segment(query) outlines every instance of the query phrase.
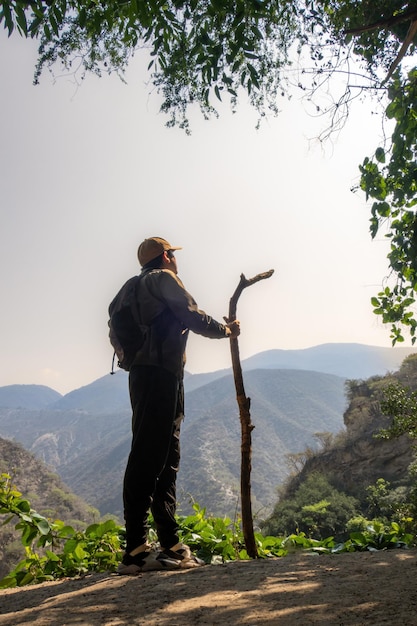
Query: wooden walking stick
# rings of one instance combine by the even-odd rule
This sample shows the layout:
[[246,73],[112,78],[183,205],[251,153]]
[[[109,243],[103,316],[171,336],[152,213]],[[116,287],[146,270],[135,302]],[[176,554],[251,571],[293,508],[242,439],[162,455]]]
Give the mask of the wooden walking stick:
[[[255,425],[251,424],[250,407],[250,398],[247,398],[245,392],[237,338],[230,338],[230,344],[232,363],[241,427],[241,494],[242,516],[242,529],[247,553],[252,558],[258,558],[258,553],[254,536],[251,497],[251,485],[250,481],[251,467],[251,456],[252,438],[251,433]],[[269,270],[250,279],[241,274],[239,283],[230,301],[228,322],[236,321],[237,302],[244,288],[245,288],[273,275],[274,270]]]

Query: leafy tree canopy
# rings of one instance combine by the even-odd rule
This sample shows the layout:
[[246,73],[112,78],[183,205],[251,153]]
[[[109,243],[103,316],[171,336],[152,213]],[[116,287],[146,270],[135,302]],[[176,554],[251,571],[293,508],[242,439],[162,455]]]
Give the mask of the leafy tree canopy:
[[[187,111],[190,105],[197,104],[205,117],[216,113],[215,102],[228,98],[234,108],[240,94],[245,94],[261,116],[270,111],[277,112],[277,96],[286,94],[295,83],[312,100],[335,71],[346,76],[345,93],[333,103],[332,129],[345,117],[353,91],[365,88],[387,100],[386,117],[395,121],[394,135],[362,163],[360,186],[373,201],[371,219],[371,234],[374,238],[383,224],[392,243],[388,259],[392,278],[373,301],[375,313],[381,314],[384,322],[391,323],[392,342],[404,341],[403,328],[409,329],[414,344],[417,325],[414,308],[417,285],[417,215],[414,210],[417,196],[416,144],[417,130],[417,68],[412,69],[417,41],[417,6],[414,0],[246,0],[13,0],[0,1],[0,21],[11,36],[13,32],[39,40],[39,59],[35,75],[35,83],[44,68],[60,63],[73,72],[116,73],[122,75],[131,57],[142,48],[149,57],[150,81],[163,97],[162,110],[169,115],[168,125],[179,125],[188,131]],[[358,73],[363,85],[355,84],[353,75]],[[408,67],[401,69],[403,59],[408,60]],[[350,67],[355,58],[355,73]]]
[[307,47],[317,74],[338,66],[341,47],[361,57],[373,73],[380,67],[389,68],[406,36],[410,20],[417,14],[414,4],[395,0],[372,1],[300,0],[287,1],[269,0],[93,0],[34,0],[27,2],[20,0],[1,1],[0,21],[11,35],[15,31],[26,37],[38,38],[40,42],[36,80],[44,67],[60,61],[68,68],[96,72],[123,72],[133,54],[140,48],[145,48],[150,56],[149,70],[151,81],[161,92],[164,98],[162,109],[171,115],[171,122],[187,126],[186,111],[190,103],[198,103],[205,116],[214,111],[213,102],[227,94],[234,104],[241,88],[247,92],[253,105],[262,113],[267,109],[276,110],[276,95],[286,88],[292,46],[300,52]]
[[387,225],[387,236],[390,240],[389,265],[394,278],[372,301],[375,313],[381,315],[384,323],[391,323],[391,335],[393,342],[404,341],[403,328],[409,329],[413,344],[416,338],[417,322],[414,309],[417,287],[417,215],[414,208],[417,202],[417,68],[413,68],[406,77],[402,77],[397,73],[391,82],[388,91],[389,104],[386,109],[387,118],[394,120],[395,124],[391,139],[387,146],[379,146],[372,158],[366,158],[360,168],[361,174],[361,186],[368,198],[374,199],[371,211],[371,234],[373,238]]

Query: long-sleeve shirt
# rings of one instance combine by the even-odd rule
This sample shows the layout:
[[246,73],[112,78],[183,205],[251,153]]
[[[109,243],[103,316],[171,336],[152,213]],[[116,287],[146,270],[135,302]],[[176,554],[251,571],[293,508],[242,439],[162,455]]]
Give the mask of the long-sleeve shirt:
[[189,330],[209,338],[223,338],[227,336],[226,326],[215,320],[198,307],[193,297],[186,290],[182,282],[172,271],[165,269],[147,270],[138,285],[137,294],[138,309],[141,323],[148,328],[144,344],[135,357],[134,364],[159,366],[170,371],[181,379],[185,362],[185,349]]

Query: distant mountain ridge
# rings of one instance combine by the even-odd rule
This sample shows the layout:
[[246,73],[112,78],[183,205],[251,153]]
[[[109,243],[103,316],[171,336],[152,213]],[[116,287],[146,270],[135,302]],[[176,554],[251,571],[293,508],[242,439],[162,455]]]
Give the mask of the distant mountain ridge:
[[[256,369],[299,369],[326,373],[350,379],[366,379],[375,375],[384,375],[389,371],[398,370],[406,356],[417,352],[417,348],[411,348],[401,347],[389,348],[353,343],[327,343],[308,348],[291,350],[275,349],[262,352],[243,360],[242,367],[245,372]],[[231,373],[231,369],[225,369],[214,372],[189,375],[186,381],[186,388],[190,390]]]
[[17,384],[0,387],[0,407],[13,408],[21,408],[40,409],[52,404],[62,398],[62,395],[47,386],[39,385],[31,385]]
[[[242,361],[243,371],[258,369],[298,369],[326,373],[350,379],[366,379],[375,375],[384,375],[388,372],[398,370],[406,356],[417,352],[417,348],[398,347],[390,348],[354,343],[327,343],[303,349],[286,350],[282,349],[273,349],[256,354]],[[46,386],[38,385],[12,385],[0,387],[0,407],[15,408],[19,406],[23,408],[40,408],[52,405],[56,408],[67,409],[80,407],[92,409],[86,402],[100,403],[101,408],[116,409],[126,405],[126,384],[127,374],[120,369],[113,378],[118,382],[111,387],[106,382],[110,376],[104,376],[87,385],[62,395]],[[213,372],[195,374],[185,373],[185,388],[188,392],[232,373],[231,367]],[[91,391],[93,385],[97,393],[94,401]],[[95,405],[94,410],[100,407]]]
[[[255,426],[253,437],[253,493],[257,508],[270,507],[276,498],[276,489],[288,474],[286,455],[303,451],[306,446],[315,447],[314,433],[319,432],[339,432],[343,427],[343,415],[346,404],[344,385],[346,378],[359,380],[395,369],[396,363],[415,350],[404,348],[381,348],[356,344],[327,344],[313,348],[292,351],[270,350],[243,361],[245,389],[252,401],[251,412]],[[130,412],[126,373],[119,370],[115,376],[108,375],[63,396],[46,387],[31,385],[0,387],[0,437],[16,440],[58,472],[71,488],[103,513],[121,514],[121,481],[130,445]],[[182,462],[179,477],[179,492],[184,510],[190,495],[213,513],[222,515],[235,509],[239,482],[240,458],[240,427],[232,375],[226,370],[206,374],[186,375],[186,417],[182,427]],[[309,363],[314,365],[315,371],[305,369]],[[322,372],[324,368],[344,375]],[[283,363],[292,364],[294,368],[282,367]],[[35,397],[32,407],[30,397]]]
[[328,343],[309,348],[296,350],[270,350],[253,356],[245,360],[245,368],[249,369],[268,368],[279,369],[277,368],[304,369],[329,373],[347,378],[365,379],[375,375],[384,375],[389,371],[398,370],[406,356],[417,352],[417,348],[409,348],[403,347],[389,348],[352,343]]

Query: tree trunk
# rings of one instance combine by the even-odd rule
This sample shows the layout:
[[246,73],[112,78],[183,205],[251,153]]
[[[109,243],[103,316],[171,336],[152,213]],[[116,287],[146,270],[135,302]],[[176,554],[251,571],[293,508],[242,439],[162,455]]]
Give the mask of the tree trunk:
[[[258,554],[254,535],[251,498],[251,484],[250,480],[251,470],[251,460],[252,440],[251,433],[255,425],[251,424],[250,407],[250,398],[246,397],[244,388],[242,370],[240,361],[238,339],[232,337],[230,344],[232,363],[241,427],[241,489],[242,523],[243,534],[247,553],[252,558],[257,558]],[[243,289],[261,280],[271,277],[274,270],[259,274],[250,279],[246,279],[243,273],[241,274],[240,281],[230,301],[229,308],[229,316],[228,321],[232,322],[237,319],[236,316],[237,302]]]

